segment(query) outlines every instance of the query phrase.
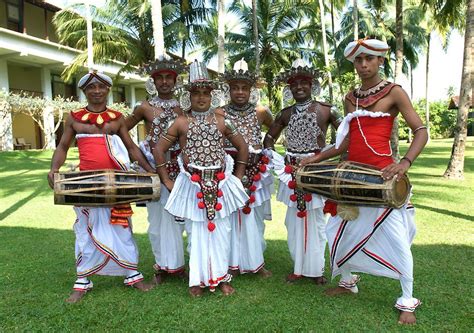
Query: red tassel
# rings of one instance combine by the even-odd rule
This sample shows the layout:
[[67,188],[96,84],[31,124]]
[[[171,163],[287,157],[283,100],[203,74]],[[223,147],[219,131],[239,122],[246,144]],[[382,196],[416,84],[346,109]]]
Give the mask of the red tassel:
[[259,166],[259,171],[263,173],[265,173],[267,170],[267,168],[265,164],[263,164]]
[[197,197],[198,199],[202,199],[204,196],[203,192],[197,192]]
[[263,155],[262,155],[261,159],[262,163],[267,164],[269,163],[269,158],[267,156]]
[[201,178],[198,174],[194,174],[191,176],[191,180],[194,182],[198,182],[202,179]]
[[295,189],[296,187],[296,181],[292,180],[288,182],[288,187],[291,189]]
[[303,218],[306,217],[307,213],[306,211],[299,211],[298,210],[297,215],[299,218]]
[[254,195],[250,195],[249,198],[249,203],[254,203],[255,201],[256,200]]
[[304,196],[304,200],[307,202],[313,201],[312,200],[312,195],[308,193],[307,192]]
[[255,192],[257,188],[256,187],[255,185],[251,185],[249,188],[250,193],[251,192]]
[[212,232],[214,231],[216,226],[215,225],[212,221],[208,221],[208,225],[207,226],[209,231]]
[[206,207],[204,202],[200,201],[199,203],[198,201],[198,208],[200,209],[204,209]]
[[292,194],[290,195],[290,199],[292,202],[296,202],[297,200],[297,195],[296,194]]
[[261,175],[258,173],[259,174],[255,174],[253,178],[254,181],[259,181],[261,179]]
[[222,204],[220,203],[216,203],[215,205],[215,209],[216,211],[220,211],[222,208]]
[[251,208],[247,206],[246,206],[242,208],[242,212],[247,215],[251,212]]
[[221,172],[217,173],[216,176],[217,180],[221,181],[225,179],[225,173]]
[[292,173],[293,169],[294,168],[290,165],[286,165],[284,171],[286,171],[284,172],[288,174]]
[[223,191],[219,189],[217,193],[217,197],[222,197],[223,195]]

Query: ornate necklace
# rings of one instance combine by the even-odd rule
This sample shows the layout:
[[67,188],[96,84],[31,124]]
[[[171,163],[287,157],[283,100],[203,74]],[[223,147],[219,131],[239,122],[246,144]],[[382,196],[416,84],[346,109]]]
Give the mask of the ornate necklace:
[[306,101],[301,103],[297,103],[295,104],[295,108],[297,112],[301,112],[307,110],[310,105],[312,104],[313,100],[310,99]]
[[210,115],[214,113],[214,109],[211,108],[206,111],[197,111],[191,110],[191,116],[195,118],[198,121],[203,121]]
[[179,102],[177,100],[173,99],[166,100],[161,98],[158,96],[152,96],[154,97],[150,98],[148,102],[149,102],[151,106],[163,108],[161,109],[166,110],[179,106]]
[[309,108],[313,102],[311,99],[305,102],[296,104],[295,107],[296,112],[293,112],[291,116],[286,130],[287,144],[287,150],[296,153],[306,153],[313,152],[320,149],[317,138],[325,136],[319,125],[318,119],[319,109],[320,111],[319,103],[317,103],[315,112],[310,111]]
[[242,116],[243,115],[250,113],[251,111],[255,109],[255,105],[251,104],[252,103],[248,103],[244,105],[239,107],[239,106],[233,104],[229,104],[224,107],[226,112],[231,113]]
[[[153,96],[149,101],[148,100],[149,104],[153,106],[153,119],[151,127],[149,132],[146,138],[147,141],[153,141],[155,144],[158,140],[159,136],[167,130],[169,123],[177,118],[177,114],[172,109],[180,105],[175,99],[165,100],[157,96]],[[157,112],[161,107],[162,111],[158,114]],[[173,147],[174,150],[177,147]]]
[[[255,109],[255,105],[248,103],[245,107],[245,109],[242,107],[240,111],[235,111],[235,106],[230,104],[225,106],[224,109],[226,114],[225,117],[233,122],[236,126],[239,132],[243,137],[246,143],[254,147],[254,148],[261,145],[261,125],[259,124]],[[233,147],[231,143],[226,138],[225,142],[225,146],[229,148]]]
[[356,98],[363,98],[373,95],[379,91],[386,86],[389,82],[385,80],[382,79],[381,81],[376,84],[376,85],[365,90],[361,90],[360,86],[357,91],[354,95],[355,95]]
[[82,123],[89,123],[101,128],[107,123],[120,118],[123,115],[119,112],[107,108],[102,112],[93,112],[86,109],[88,108],[83,108],[72,112],[72,115],[74,119]]

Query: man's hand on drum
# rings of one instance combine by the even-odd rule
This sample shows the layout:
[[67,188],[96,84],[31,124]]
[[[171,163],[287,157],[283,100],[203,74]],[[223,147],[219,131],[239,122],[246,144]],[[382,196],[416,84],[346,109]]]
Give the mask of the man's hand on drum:
[[302,166],[313,163],[317,163],[320,162],[319,158],[319,154],[315,155],[312,156],[308,157],[307,157],[301,160],[299,165]]
[[50,170],[47,176],[48,182],[49,185],[51,189],[54,189],[54,173],[58,171]]
[[393,163],[382,169],[382,178],[387,180],[392,179],[395,175],[398,182],[401,178],[408,170],[410,166],[408,162],[404,160],[402,160],[398,163]]

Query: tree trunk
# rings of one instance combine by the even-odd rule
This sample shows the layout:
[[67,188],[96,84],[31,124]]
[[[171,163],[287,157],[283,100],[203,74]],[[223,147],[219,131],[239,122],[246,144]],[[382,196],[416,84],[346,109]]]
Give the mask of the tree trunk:
[[154,53],[155,59],[158,59],[160,56],[165,54],[164,39],[163,25],[161,5],[161,1],[151,1],[151,14],[153,29],[154,49]]
[[[395,82],[399,83],[402,77],[403,55],[403,0],[396,0],[396,51],[395,74]],[[399,123],[398,118],[396,118],[393,125],[391,136],[391,145],[394,159],[397,161],[399,160],[399,133],[398,135]]]
[[218,8],[218,40],[217,44],[218,50],[218,73],[224,73],[225,65],[225,47],[224,49],[225,43],[225,13],[224,0],[218,0],[217,6]]
[[330,101],[332,104],[333,100],[332,77],[331,72],[329,66],[329,62],[328,49],[326,36],[325,15],[324,5],[323,0],[319,0],[320,15],[321,23],[322,38],[323,50],[325,65],[328,77],[328,84]]
[[468,114],[472,101],[472,84],[471,79],[473,74],[472,63],[472,51],[471,46],[474,42],[474,0],[468,0],[468,5],[466,17],[466,25],[464,51],[462,76],[459,103],[459,107],[457,115],[457,120],[454,139],[451,156],[444,177],[450,179],[464,179],[463,168],[464,170],[464,164],[465,146],[467,134],[467,120]]
[[353,24],[354,40],[358,40],[359,39],[358,26],[358,7],[357,0],[353,0]]
[[430,116],[429,95],[429,64],[430,50],[431,32],[429,32],[427,39],[427,43],[426,62],[426,71],[425,76],[426,80],[425,85],[425,102],[426,100],[425,109],[425,125],[427,126],[428,140],[428,144],[430,140]]
[[258,78],[259,75],[260,67],[260,62],[259,41],[258,23],[257,18],[257,7],[256,0],[252,0],[252,8],[253,28],[254,39],[255,55],[255,72]]
[[[413,80],[413,68],[411,62],[409,66],[410,70],[410,99],[413,100],[414,91]],[[408,132],[407,143],[411,143],[412,139],[412,131],[410,127],[408,127]]]

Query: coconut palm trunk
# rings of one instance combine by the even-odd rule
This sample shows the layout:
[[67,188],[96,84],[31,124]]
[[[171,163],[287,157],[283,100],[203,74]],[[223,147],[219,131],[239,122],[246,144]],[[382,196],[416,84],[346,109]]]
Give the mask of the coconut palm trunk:
[[464,165],[465,147],[467,135],[467,120],[468,114],[472,101],[472,77],[473,73],[472,54],[472,50],[471,46],[474,42],[474,0],[468,0],[466,19],[465,39],[462,76],[459,103],[455,133],[451,156],[446,170],[444,174],[444,178],[455,179],[464,179],[464,172],[463,174]]
[[254,38],[255,56],[255,72],[258,78],[259,75],[260,65],[259,42],[258,26],[257,15],[257,7],[256,0],[252,0],[252,14],[253,34]]
[[331,72],[329,66],[329,60],[328,49],[326,32],[325,19],[325,13],[323,0],[319,0],[320,17],[321,21],[322,40],[325,65],[328,77],[328,84],[330,101],[332,104],[333,100],[332,77]]
[[354,40],[358,40],[359,36],[358,31],[358,4],[357,0],[353,0],[353,24]]
[[156,60],[160,55],[164,55],[165,52],[164,41],[163,23],[162,16],[161,1],[151,1],[151,12],[153,29],[154,49],[154,55]]
[[225,13],[224,0],[219,0],[217,4],[218,10],[218,42],[217,40],[218,51],[217,55],[218,61],[218,73],[224,73],[225,63],[225,48],[224,50],[225,42]]
[[430,54],[430,50],[431,32],[428,33],[427,40],[426,62],[425,79],[426,79],[425,86],[425,125],[427,126],[428,138],[428,144],[430,140],[430,115],[429,94],[429,68]]

